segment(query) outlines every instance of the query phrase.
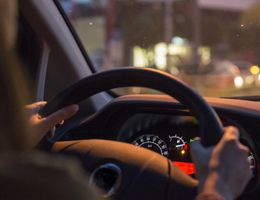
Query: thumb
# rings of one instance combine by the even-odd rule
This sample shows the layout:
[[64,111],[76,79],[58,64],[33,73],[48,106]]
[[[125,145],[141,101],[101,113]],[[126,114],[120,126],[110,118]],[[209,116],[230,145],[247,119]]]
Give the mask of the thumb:
[[193,162],[197,163],[201,163],[201,160],[206,158],[202,155],[205,154],[206,150],[203,146],[201,142],[200,138],[195,138],[195,139],[190,145],[190,152]]

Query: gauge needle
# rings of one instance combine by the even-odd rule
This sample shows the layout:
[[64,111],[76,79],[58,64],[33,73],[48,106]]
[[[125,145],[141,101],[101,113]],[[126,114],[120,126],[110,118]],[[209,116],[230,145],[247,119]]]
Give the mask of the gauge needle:
[[177,147],[175,148],[183,147],[186,145],[184,144],[180,144],[175,146]]

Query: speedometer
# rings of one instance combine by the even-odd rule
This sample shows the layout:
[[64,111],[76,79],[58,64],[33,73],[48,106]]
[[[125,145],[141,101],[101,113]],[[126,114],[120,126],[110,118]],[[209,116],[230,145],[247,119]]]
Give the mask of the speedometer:
[[148,134],[150,135],[143,135],[139,137],[132,142],[134,145],[146,148],[156,152],[164,156],[168,157],[168,153],[169,154],[167,146],[165,142],[157,136]]

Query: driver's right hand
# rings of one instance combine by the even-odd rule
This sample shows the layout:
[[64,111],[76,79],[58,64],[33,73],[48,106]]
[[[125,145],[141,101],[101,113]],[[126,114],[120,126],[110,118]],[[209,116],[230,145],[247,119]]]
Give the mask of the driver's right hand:
[[191,153],[193,161],[196,167],[196,175],[199,181],[199,193],[212,194],[220,195],[222,197],[226,200],[231,200],[236,198],[242,193],[252,176],[252,172],[250,168],[248,159],[249,149],[245,146],[239,142],[239,133],[237,129],[233,127],[226,128],[222,137],[218,144],[214,147],[206,148],[203,147],[199,140],[195,140],[191,145]]

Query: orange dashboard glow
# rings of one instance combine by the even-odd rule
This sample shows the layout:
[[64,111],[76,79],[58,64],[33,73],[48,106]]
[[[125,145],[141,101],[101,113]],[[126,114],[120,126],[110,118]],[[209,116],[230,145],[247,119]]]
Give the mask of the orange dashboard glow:
[[181,162],[173,161],[173,164],[178,167],[185,173],[189,175],[194,174],[195,172],[195,165],[192,163],[185,162]]

